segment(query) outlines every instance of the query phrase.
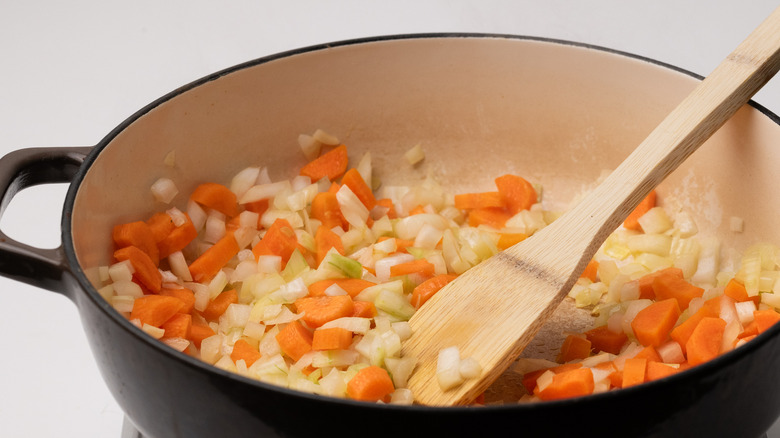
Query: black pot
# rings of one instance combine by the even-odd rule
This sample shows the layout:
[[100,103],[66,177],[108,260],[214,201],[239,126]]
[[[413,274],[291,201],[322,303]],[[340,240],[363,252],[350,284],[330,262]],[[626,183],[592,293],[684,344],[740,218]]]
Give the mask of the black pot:
[[[319,46],[259,59],[212,75],[181,88],[141,109],[92,148],[24,149],[0,159],[3,210],[18,189],[41,183],[71,182],[62,217],[62,247],[51,250],[35,249],[0,234],[0,274],[66,295],[77,305],[96,360],[111,392],[134,425],[148,437],[277,436],[491,436],[500,433],[533,436],[623,437],[660,436],[757,437],[767,430],[780,412],[780,325],[726,355],[677,375],[632,388],[570,400],[534,404],[451,408],[380,405],[302,394],[228,373],[177,352],[139,331],[98,294],[91,273],[111,256],[110,229],[113,224],[147,215],[153,206],[148,188],[158,176],[172,176],[185,194],[200,181],[221,179],[250,164],[269,165],[273,177],[286,177],[304,161],[296,146],[296,135],[322,127],[343,139],[356,159],[369,148],[386,182],[418,180],[430,172],[455,189],[475,186],[461,176],[510,170],[543,182],[548,202],[563,204],[582,184],[594,181],[602,169],[614,167],[700,79],[667,65],[609,50],[565,42],[493,35],[415,35],[343,42]],[[780,143],[780,119],[751,102],[661,187],[661,195],[697,212],[710,208],[707,195],[717,196],[722,214],[739,214],[751,220],[749,231],[739,236],[727,233],[728,224],[702,223],[699,228],[724,236],[724,247],[740,249],[756,240],[779,241],[774,219],[780,200],[770,184],[780,156],[772,147]],[[397,165],[404,151],[421,142],[429,153],[422,169]],[[176,166],[166,167],[162,158],[175,149]],[[685,184],[691,179],[704,178],[708,186]],[[749,178],[738,177],[744,168],[754,169]],[[689,197],[674,191],[685,186]]]

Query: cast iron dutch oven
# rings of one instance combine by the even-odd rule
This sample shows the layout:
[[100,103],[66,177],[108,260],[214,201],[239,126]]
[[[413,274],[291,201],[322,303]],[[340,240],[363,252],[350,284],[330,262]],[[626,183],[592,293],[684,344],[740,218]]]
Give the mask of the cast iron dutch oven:
[[[248,165],[269,166],[272,179],[289,178],[305,162],[295,139],[320,127],[342,139],[355,159],[370,149],[375,167],[385,184],[414,183],[431,174],[452,191],[488,189],[495,175],[512,172],[543,184],[547,208],[562,208],[607,169],[613,169],[692,88],[701,78],[658,62],[595,47],[559,41],[499,35],[436,35],[382,37],[329,44],[262,58],[217,73],[180,88],[138,111],[92,148],[22,149],[0,160],[3,208],[20,188],[43,183],[70,182],[61,222],[62,246],[42,251],[0,235],[0,270],[5,276],[67,295],[78,308],[96,360],[109,389],[133,424],[148,437],[490,436],[498,433],[529,436],[628,437],[652,436],[757,437],[766,431],[780,413],[780,326],[776,326],[744,346],[689,371],[637,387],[570,400],[534,404],[447,408],[371,404],[304,394],[229,374],[178,352],[144,334],[119,314],[97,292],[90,277],[97,266],[110,262],[112,224],[143,218],[153,211],[150,185],[161,176],[171,177],[185,194],[202,181],[222,181]],[[725,260],[756,241],[780,242],[780,192],[774,188],[780,159],[780,119],[753,102],[745,107],[658,189],[667,208],[689,210],[697,219],[700,232],[721,238]],[[403,166],[403,152],[419,142],[427,153],[422,167]],[[745,233],[730,232],[727,221],[731,215],[746,218]],[[175,167],[164,166],[164,157],[175,150]]]

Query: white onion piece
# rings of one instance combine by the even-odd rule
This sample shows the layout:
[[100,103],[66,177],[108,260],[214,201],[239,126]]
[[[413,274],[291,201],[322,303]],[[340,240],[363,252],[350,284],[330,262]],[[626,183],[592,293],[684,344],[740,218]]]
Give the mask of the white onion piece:
[[249,188],[255,185],[260,174],[260,169],[256,167],[249,167],[240,171],[231,179],[230,189],[239,199],[243,196]]
[[239,203],[244,204],[257,201],[264,199],[269,199],[274,197],[278,194],[285,190],[290,190],[290,181],[285,180],[274,183],[270,183],[252,186],[245,192],[243,196],[239,198]]
[[414,401],[414,397],[412,391],[406,388],[397,388],[391,395],[390,404],[403,405],[412,405]]
[[319,156],[322,145],[321,143],[311,136],[307,134],[300,134],[298,137],[298,142],[301,149],[303,153],[307,160],[311,161]]
[[337,200],[343,215],[349,224],[360,229],[366,227],[366,221],[369,216],[369,211],[362,202],[351,190],[347,185],[343,185],[336,193]]
[[325,295],[330,296],[348,295],[348,293],[340,286],[336,283],[334,283],[325,289],[324,292]]
[[110,278],[113,282],[122,281],[131,281],[133,274],[135,271],[129,259],[124,261],[115,263],[109,266],[108,270],[108,274]]
[[663,233],[672,227],[672,222],[662,207],[654,207],[649,210],[643,215],[638,220],[643,232],[649,234],[658,234]]
[[178,351],[182,352],[190,346],[190,341],[186,339],[178,337],[174,337],[170,338],[166,338],[162,339],[162,342]]
[[461,360],[459,368],[460,375],[465,379],[470,379],[479,377],[482,373],[482,369],[480,365],[477,360],[471,357]]
[[753,301],[746,301],[742,302],[735,303],[735,309],[737,313],[739,321],[744,325],[746,325],[753,321],[754,317],[754,313],[757,309]]
[[686,360],[681,347],[679,343],[675,341],[669,341],[656,348],[657,352],[661,358],[664,363],[673,364],[678,364],[682,363]]
[[198,230],[202,229],[205,224],[208,214],[197,202],[190,200],[187,206],[187,213],[195,228]]
[[403,388],[407,386],[409,378],[417,363],[416,359],[412,357],[394,358],[396,357],[389,357],[385,359],[385,364],[392,377],[395,388]]
[[312,135],[313,138],[322,144],[332,146],[336,146],[340,144],[340,142],[338,138],[318,128]]
[[321,329],[330,328],[341,328],[359,334],[363,334],[367,333],[371,326],[371,318],[351,317],[342,317],[327,322],[320,327]]
[[242,335],[255,339],[259,340],[263,338],[266,329],[265,325],[259,323],[254,321],[248,320],[242,332]]
[[443,236],[443,231],[426,222],[421,228],[414,241],[414,247],[429,249],[434,249]]
[[378,279],[382,282],[387,281],[390,277],[390,269],[391,267],[399,264],[414,261],[414,255],[404,253],[386,257],[375,262],[375,272]]
[[188,282],[193,280],[190,272],[188,266],[186,259],[181,251],[177,251],[168,255],[168,261],[172,272],[180,279],[184,281]]
[[156,339],[161,339],[164,335],[165,330],[161,328],[156,327],[146,323],[144,323],[142,327],[143,331],[151,336]]
[[280,256],[272,255],[263,255],[259,256],[257,260],[258,272],[263,273],[276,273],[281,271],[281,262],[282,260]]
[[144,295],[143,291],[139,285],[132,281],[122,280],[113,283],[114,292],[120,296],[127,296],[136,298],[140,298]]
[[369,187],[373,187],[372,180],[373,177],[372,172],[372,165],[371,156],[370,152],[365,152],[358,163],[356,169],[361,176],[363,180]]
[[420,144],[418,144],[413,147],[404,153],[404,157],[410,165],[414,165],[420,162],[425,158],[425,154]]
[[459,351],[457,347],[454,346],[441,349],[438,354],[436,375],[440,388],[445,391],[463,383],[464,379],[460,373],[460,364],[461,360]]
[[160,178],[154,182],[151,187],[151,191],[155,199],[166,204],[170,203],[175,197],[178,193],[178,190],[175,184],[171,179],[167,178]]

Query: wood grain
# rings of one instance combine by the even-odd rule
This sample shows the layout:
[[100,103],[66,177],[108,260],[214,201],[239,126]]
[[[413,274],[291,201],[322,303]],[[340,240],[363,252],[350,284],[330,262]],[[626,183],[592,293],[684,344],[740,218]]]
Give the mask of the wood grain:
[[[419,365],[408,382],[418,403],[437,406],[467,404],[483,391],[513,362],[566,295],[587,263],[606,238],[648,193],[713,134],[780,69],[780,8],[778,8],[669,114],[615,171],[573,208],[549,226],[523,242],[489,259],[468,271],[439,292],[420,309],[410,321],[414,334],[403,346],[403,355],[417,357]],[[436,378],[436,360],[440,349],[458,346],[462,356],[476,358],[483,368],[482,376],[448,391],[441,391]]]

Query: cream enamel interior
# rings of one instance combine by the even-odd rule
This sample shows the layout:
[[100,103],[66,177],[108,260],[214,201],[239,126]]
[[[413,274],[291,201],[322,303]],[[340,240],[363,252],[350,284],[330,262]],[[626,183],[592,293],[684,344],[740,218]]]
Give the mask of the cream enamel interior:
[[[305,160],[297,144],[297,135],[321,128],[344,141],[354,162],[370,149],[376,171],[385,184],[413,184],[430,174],[453,191],[490,190],[495,176],[512,171],[544,186],[544,204],[561,210],[596,181],[603,170],[614,169],[649,132],[698,82],[685,74],[649,62],[591,48],[543,41],[489,37],[429,37],[388,40],[337,46],[276,59],[229,73],[178,95],[142,115],[110,141],[91,166],[78,191],[73,210],[72,229],[75,252],[83,268],[106,264],[110,255],[110,229],[116,223],[143,218],[167,206],[154,202],[149,186],[159,177],[172,177],[181,192],[174,204],[184,209],[187,194],[201,181],[229,182],[230,175],[247,166],[268,166],[273,179],[290,178]],[[780,126],[753,107],[745,107],[663,184],[659,191],[663,204],[692,212],[702,233],[720,236],[726,249],[738,251],[759,240],[780,243],[780,232],[774,221],[780,206],[780,193],[775,188],[775,170],[780,160]],[[402,158],[404,151],[419,143],[427,155],[422,165],[412,168]],[[745,218],[745,232],[735,233],[728,229],[731,215]],[[174,150],[175,167],[164,166],[164,157]]]

